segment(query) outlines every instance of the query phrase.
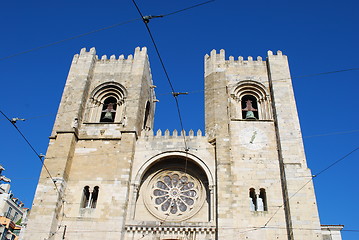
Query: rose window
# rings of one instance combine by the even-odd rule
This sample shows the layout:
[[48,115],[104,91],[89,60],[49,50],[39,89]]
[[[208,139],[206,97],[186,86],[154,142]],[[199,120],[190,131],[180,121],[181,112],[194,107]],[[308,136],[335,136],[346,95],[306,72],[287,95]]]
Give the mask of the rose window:
[[172,218],[191,215],[197,212],[202,205],[203,201],[203,186],[198,180],[189,174],[179,171],[165,171],[156,175],[150,182],[150,202],[146,202],[148,206],[150,203],[150,209],[156,210],[154,213],[158,216],[167,217],[165,218],[171,217]]

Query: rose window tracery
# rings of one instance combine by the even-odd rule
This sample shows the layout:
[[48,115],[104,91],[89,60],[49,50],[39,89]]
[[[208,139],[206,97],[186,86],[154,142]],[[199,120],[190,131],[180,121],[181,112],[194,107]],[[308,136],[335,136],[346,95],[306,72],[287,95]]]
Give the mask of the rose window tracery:
[[155,197],[155,203],[161,210],[165,212],[169,211],[171,214],[175,214],[179,211],[181,212],[185,212],[192,207],[198,195],[194,187],[194,182],[188,181],[188,177],[186,176],[179,177],[178,173],[171,176],[167,175],[163,177],[163,179],[157,181],[153,194]]
[[185,217],[196,213],[203,204],[203,184],[194,177],[187,173],[180,171],[168,171],[168,170],[156,174],[149,184],[149,198],[145,198],[147,199],[146,205],[155,215],[168,218]]

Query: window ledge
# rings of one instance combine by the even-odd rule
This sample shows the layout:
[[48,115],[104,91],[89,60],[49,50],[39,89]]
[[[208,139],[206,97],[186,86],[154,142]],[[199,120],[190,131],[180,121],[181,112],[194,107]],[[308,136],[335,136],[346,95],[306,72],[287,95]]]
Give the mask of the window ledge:
[[257,119],[245,119],[231,118],[231,121],[241,121],[256,122],[272,122],[275,120],[269,119],[265,120],[261,119],[255,120]]
[[82,124],[87,124],[87,125],[91,124],[98,125],[103,125],[101,124],[105,125],[107,125],[111,124],[109,125],[114,124],[122,124],[122,122],[85,122]]

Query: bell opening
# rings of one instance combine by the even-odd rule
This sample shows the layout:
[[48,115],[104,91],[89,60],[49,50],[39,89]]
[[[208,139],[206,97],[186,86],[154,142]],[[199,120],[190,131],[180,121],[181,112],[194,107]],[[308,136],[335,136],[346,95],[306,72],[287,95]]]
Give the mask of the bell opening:
[[117,99],[113,97],[108,97],[104,102],[102,110],[100,122],[114,122],[116,113],[117,104]]
[[246,95],[241,98],[242,115],[242,119],[251,120],[258,120],[259,118],[258,111],[258,107],[257,100],[254,96],[250,95]]

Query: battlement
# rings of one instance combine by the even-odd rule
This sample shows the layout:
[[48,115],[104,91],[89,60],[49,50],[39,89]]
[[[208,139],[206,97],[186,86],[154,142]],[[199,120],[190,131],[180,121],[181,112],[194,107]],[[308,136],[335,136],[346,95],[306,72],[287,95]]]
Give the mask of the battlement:
[[135,48],[135,50],[134,54],[129,54],[126,59],[123,54],[116,58],[116,55],[111,55],[108,59],[107,55],[102,55],[100,59],[98,55],[96,55],[96,50],[93,46],[88,52],[85,47],[81,49],[80,54],[76,54],[73,59],[73,63],[77,63],[78,60],[82,58],[92,57],[94,60],[100,63],[116,62],[121,63],[126,61],[127,62],[133,62],[134,60],[145,59],[146,59],[147,55],[147,48],[145,47],[140,48],[140,47]]
[[[254,60],[252,56],[248,56],[245,60],[243,56],[239,56],[236,61],[235,58],[233,56],[229,56],[229,58],[227,61],[225,58],[225,50],[223,49],[222,48],[218,54],[217,53],[217,52],[214,48],[209,55],[207,54],[205,55],[205,59],[206,63],[208,61],[220,63],[227,62],[235,62],[244,64],[245,63],[252,63],[254,64],[259,63],[259,64],[263,62],[263,60],[261,56],[257,56],[256,60]],[[274,55],[272,51],[270,49],[267,53],[267,56],[272,56]],[[282,51],[278,50],[277,52],[277,56],[283,56]]]
[[265,68],[268,60],[279,58],[286,57],[281,51],[277,51],[275,56],[272,51],[267,51],[267,59],[263,59],[261,56],[257,56],[255,60],[252,56],[248,56],[246,59],[242,56],[240,56],[236,59],[231,55],[227,60],[225,54],[225,50],[221,49],[218,54],[216,50],[211,51],[210,55],[206,54],[204,59],[205,61],[205,75],[212,73],[210,72],[224,71],[224,69],[233,68],[251,68],[256,69],[259,67]]
[[163,131],[159,129],[155,134],[152,130],[150,131],[142,132],[146,134],[141,135],[145,137],[165,138],[183,138],[183,136],[189,137],[192,138],[196,138],[207,137],[203,135],[201,130],[197,130],[196,134],[195,136],[195,132],[191,129],[187,134],[185,130],[183,130],[179,132],[175,129],[174,131],[173,129],[172,136],[169,130],[167,128],[163,133]]

